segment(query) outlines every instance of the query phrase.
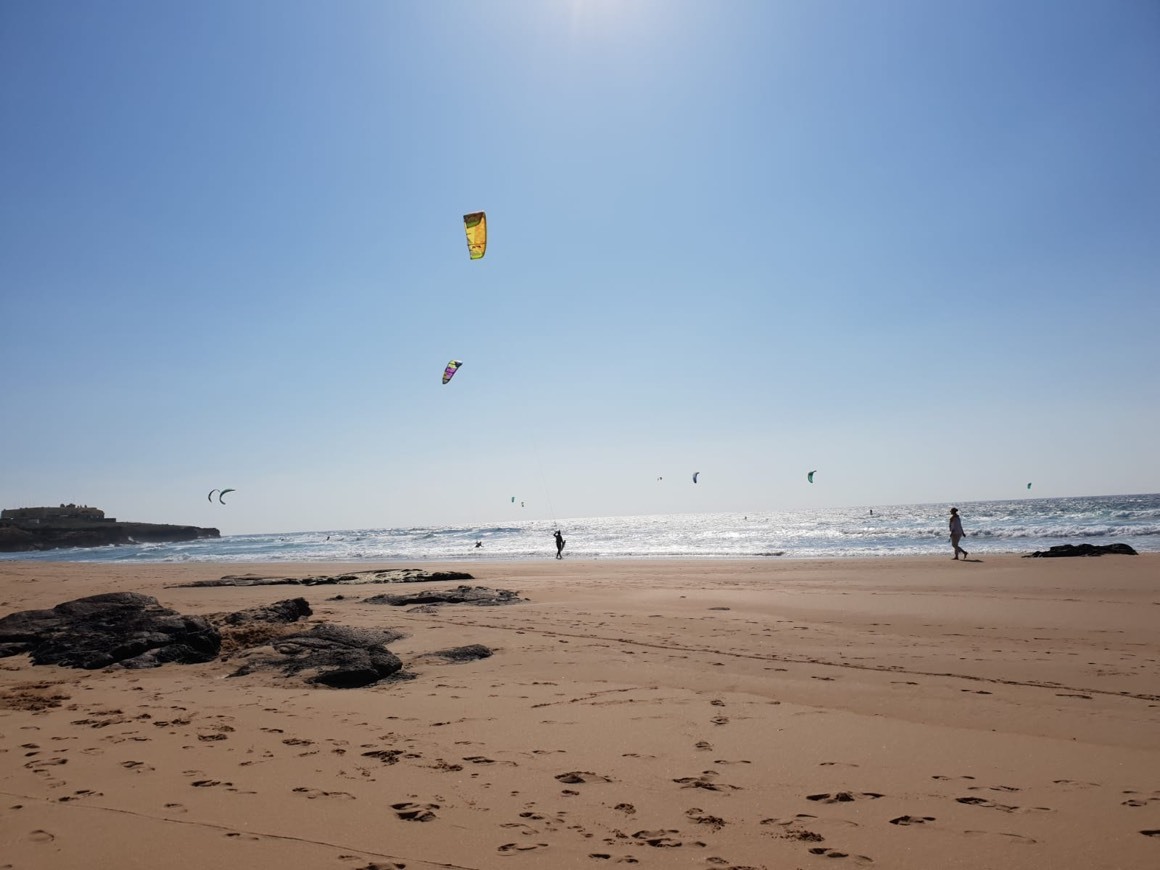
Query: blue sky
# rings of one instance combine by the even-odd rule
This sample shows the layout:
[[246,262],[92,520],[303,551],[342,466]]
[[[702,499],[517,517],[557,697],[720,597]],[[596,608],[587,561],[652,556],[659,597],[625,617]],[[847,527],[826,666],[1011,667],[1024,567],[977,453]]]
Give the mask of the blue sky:
[[[1026,497],[1123,493],[1160,491],[1160,356],[1160,6],[1150,0],[910,2],[611,2],[8,2],[0,13],[0,506],[89,503],[123,519],[217,525],[224,534],[691,511],[742,511]],[[468,260],[461,216],[486,209],[491,243],[483,261]],[[234,486],[230,505],[209,505],[206,492]],[[439,378],[449,358],[465,364],[448,387]]]

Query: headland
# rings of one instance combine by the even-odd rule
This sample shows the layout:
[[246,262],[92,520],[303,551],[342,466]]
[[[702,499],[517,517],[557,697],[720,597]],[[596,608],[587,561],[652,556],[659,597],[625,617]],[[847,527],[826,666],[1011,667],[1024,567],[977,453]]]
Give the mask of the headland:
[[55,506],[6,509],[0,512],[0,552],[26,552],[75,547],[93,547],[139,543],[174,542],[221,537],[218,529],[183,525],[120,521],[107,517],[102,509],[72,504]]

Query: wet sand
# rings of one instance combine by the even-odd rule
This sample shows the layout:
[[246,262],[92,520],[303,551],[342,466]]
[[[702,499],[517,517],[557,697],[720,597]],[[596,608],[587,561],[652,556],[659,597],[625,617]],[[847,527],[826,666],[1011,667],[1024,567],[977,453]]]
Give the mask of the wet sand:
[[[142,565],[0,562],[0,616],[111,590],[145,592],[183,614],[228,611],[303,595],[315,610],[309,621],[396,628],[407,636],[391,646],[415,679],[350,690],[287,686],[261,674],[228,679],[232,662],[91,671],[32,666],[25,655],[0,660],[0,868],[204,867],[428,870],[432,868],[597,868],[620,863],[662,868],[1129,868],[1160,867],[1160,555],[1034,560],[1005,556],[956,563],[947,558],[853,560],[477,562],[402,566],[469,571],[476,584],[519,591],[528,602],[506,607],[441,606],[428,613],[361,603],[373,593],[416,591],[417,586],[172,588],[174,584],[240,573],[301,577],[392,565]],[[490,646],[493,657],[459,665],[422,657],[428,651],[470,643]]]

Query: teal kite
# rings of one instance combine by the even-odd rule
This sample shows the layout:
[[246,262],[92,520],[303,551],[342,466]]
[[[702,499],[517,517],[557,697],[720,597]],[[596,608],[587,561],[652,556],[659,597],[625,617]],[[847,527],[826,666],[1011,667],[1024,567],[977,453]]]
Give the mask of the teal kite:
[[813,470],[807,473],[807,478],[808,482],[812,484],[814,482],[813,477],[817,470]]

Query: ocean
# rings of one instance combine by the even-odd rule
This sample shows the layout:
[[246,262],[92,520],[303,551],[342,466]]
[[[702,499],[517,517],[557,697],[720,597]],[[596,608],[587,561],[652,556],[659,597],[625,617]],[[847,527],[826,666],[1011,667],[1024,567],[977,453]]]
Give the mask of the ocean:
[[[576,518],[560,520],[557,526],[543,520],[492,525],[364,529],[335,529],[286,533],[238,535],[181,543],[129,545],[0,555],[0,559],[94,562],[387,562],[554,558],[553,530],[560,527],[567,541],[566,558],[839,558],[950,554],[947,504],[917,504],[767,513],[715,513]],[[1126,543],[1140,552],[1160,552],[1160,494],[958,502],[967,536],[962,545],[974,556],[1004,553],[1024,554],[1065,543]]]

